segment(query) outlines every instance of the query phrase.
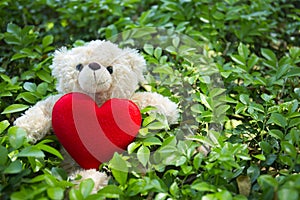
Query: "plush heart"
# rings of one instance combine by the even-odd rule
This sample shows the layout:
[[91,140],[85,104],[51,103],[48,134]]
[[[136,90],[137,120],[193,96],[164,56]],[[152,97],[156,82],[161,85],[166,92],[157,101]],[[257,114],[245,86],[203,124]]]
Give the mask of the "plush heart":
[[69,93],[59,99],[54,106],[52,113],[52,124],[54,132],[63,146],[76,162],[84,169],[98,168],[100,164],[109,160],[115,152],[121,152],[125,150],[129,143],[133,141],[139,130],[141,122],[141,116],[140,111],[136,105],[130,100],[113,98],[107,101],[99,108],[92,98],[87,95],[79,93]]

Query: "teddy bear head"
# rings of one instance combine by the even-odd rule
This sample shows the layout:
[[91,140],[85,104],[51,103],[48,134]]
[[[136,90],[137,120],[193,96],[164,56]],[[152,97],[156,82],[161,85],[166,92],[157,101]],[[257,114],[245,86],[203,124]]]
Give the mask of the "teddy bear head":
[[117,45],[107,41],[96,40],[88,43],[83,46],[76,47],[68,50],[64,47],[54,53],[53,63],[50,67],[52,70],[52,74],[57,80],[57,89],[59,93],[80,92],[93,96],[98,103],[102,103],[110,98],[130,98],[137,88],[139,83],[144,80],[143,73],[145,66],[145,60],[137,51],[129,48],[121,49]]

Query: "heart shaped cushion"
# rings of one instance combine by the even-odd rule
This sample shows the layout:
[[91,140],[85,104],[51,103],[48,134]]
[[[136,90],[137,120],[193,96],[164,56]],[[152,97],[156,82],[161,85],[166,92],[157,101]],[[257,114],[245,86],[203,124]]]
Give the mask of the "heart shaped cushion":
[[84,169],[98,168],[100,164],[109,160],[115,152],[121,153],[134,139],[140,129],[141,119],[140,109],[132,101],[125,99],[120,99],[114,98],[107,101],[100,107],[98,107],[94,100],[87,95],[80,93],[69,93],[59,99],[54,106],[52,113],[52,124],[54,132],[63,146],[76,162]]

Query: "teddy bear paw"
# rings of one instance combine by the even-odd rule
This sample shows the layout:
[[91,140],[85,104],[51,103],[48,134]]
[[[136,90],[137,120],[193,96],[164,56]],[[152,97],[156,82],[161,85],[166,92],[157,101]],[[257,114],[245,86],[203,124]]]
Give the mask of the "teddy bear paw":
[[[80,170],[74,173],[70,176],[71,181],[76,185],[79,185],[81,181],[90,178],[94,181],[94,187],[91,193],[94,194],[99,190],[108,184],[108,177],[105,173],[97,171],[98,170],[92,169],[88,169],[90,170]],[[76,179],[79,175],[80,179]]]

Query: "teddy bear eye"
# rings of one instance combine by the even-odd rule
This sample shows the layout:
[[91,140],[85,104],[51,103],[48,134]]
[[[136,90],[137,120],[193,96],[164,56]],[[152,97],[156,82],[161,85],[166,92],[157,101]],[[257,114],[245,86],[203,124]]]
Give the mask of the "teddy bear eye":
[[106,68],[111,75],[113,72],[113,67],[111,66],[109,66]]
[[83,69],[83,65],[82,64],[78,64],[76,67],[77,70],[80,71]]

